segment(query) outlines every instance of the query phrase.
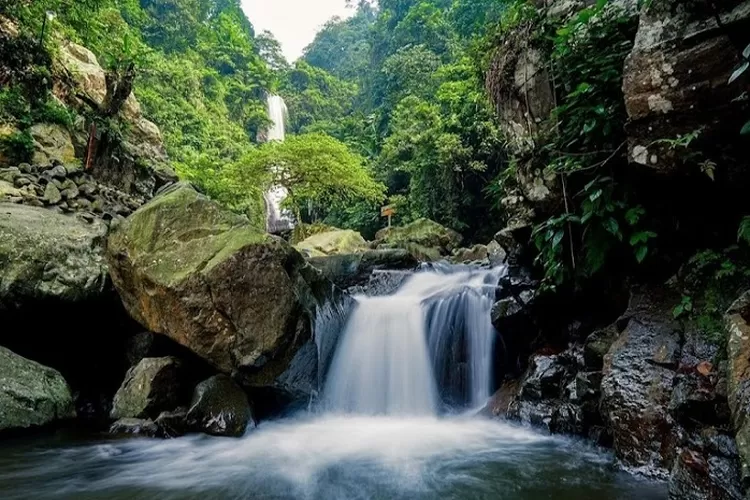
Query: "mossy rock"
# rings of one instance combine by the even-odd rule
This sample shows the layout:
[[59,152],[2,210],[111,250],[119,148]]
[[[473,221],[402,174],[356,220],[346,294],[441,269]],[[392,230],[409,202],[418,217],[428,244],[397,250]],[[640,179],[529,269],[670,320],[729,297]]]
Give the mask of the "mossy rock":
[[429,219],[420,219],[405,226],[382,229],[376,235],[376,240],[379,248],[394,248],[417,249],[432,261],[434,257],[450,255],[453,251],[459,247],[463,237],[454,230],[445,227]]
[[312,224],[299,223],[294,227],[290,241],[291,245],[296,245],[301,242],[310,237],[322,233],[332,231],[338,231],[338,228],[317,222]]
[[358,232],[351,230],[334,230],[316,234],[295,245],[295,248],[309,257],[319,257],[324,256],[354,254],[364,252],[369,249],[368,243],[364,239]]
[[5,348],[0,347],[0,431],[26,429],[50,424],[58,420],[76,417],[70,389],[60,373],[53,369],[22,357]]
[[246,374],[245,380],[252,385],[270,384],[284,370],[296,351],[310,337],[310,327],[316,308],[334,288],[302,256],[283,240],[266,234],[251,224],[247,218],[228,211],[187,185],[181,184],[169,189],[135,212],[113,231],[109,239],[107,255],[113,281],[131,315],[150,331],[166,335],[199,355],[219,370],[228,373],[238,370]]
[[80,301],[98,297],[105,291],[107,283],[107,267],[103,249],[107,227],[100,223],[86,224],[74,218],[58,214],[46,209],[20,205],[0,203],[0,307],[13,307],[31,300],[49,300]]

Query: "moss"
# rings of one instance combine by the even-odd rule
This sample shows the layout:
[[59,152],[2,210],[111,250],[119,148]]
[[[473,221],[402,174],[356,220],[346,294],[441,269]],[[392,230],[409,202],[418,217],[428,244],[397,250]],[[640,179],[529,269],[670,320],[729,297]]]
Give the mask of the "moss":
[[247,218],[222,209],[219,205],[185,185],[165,193],[137,211],[112,236],[112,244],[118,247],[126,240],[135,260],[142,261],[149,276],[158,282],[169,285],[180,282],[192,274],[199,272],[206,272],[245,246],[272,242],[271,238],[251,225]]
[[351,230],[335,230],[333,231],[322,232],[309,237],[295,246],[300,251],[306,252],[312,256],[347,254],[363,252],[369,248],[366,241],[358,232]]
[[379,232],[376,236],[377,240],[385,246],[403,248],[410,246],[417,249],[437,249],[438,253],[444,255],[449,254],[460,245],[462,238],[460,234],[431,220],[423,218],[405,226],[388,228]]

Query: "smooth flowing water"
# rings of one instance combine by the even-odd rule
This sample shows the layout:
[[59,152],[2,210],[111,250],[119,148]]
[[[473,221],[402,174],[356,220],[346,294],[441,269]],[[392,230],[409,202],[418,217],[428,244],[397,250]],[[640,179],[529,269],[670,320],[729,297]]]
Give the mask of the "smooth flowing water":
[[[283,186],[276,186],[265,192],[264,196],[267,218],[266,223],[268,232],[277,233],[290,229],[293,225],[290,214],[282,210],[281,205],[288,195],[288,191]],[[288,110],[283,98],[277,95],[269,95],[267,99],[268,115],[271,122],[271,126],[267,132],[267,141],[276,141],[283,142],[285,139],[286,124],[288,116]]]
[[4,441],[0,447],[0,499],[126,500],[301,499],[320,500],[373,499],[628,500],[654,500],[667,498],[664,485],[641,481],[617,470],[611,455],[582,442],[545,435],[529,429],[476,416],[476,412],[445,412],[443,369],[454,360],[465,367],[464,406],[471,406],[491,390],[491,350],[498,334],[486,320],[496,284],[503,271],[442,267],[413,275],[393,296],[375,298],[359,297],[340,337],[332,331],[338,314],[334,309],[320,320],[330,331],[316,342],[321,355],[335,348],[320,409],[293,417],[264,423],[241,439],[192,436],[167,441],[148,439],[114,440],[101,436],[81,440],[61,433],[33,440]]

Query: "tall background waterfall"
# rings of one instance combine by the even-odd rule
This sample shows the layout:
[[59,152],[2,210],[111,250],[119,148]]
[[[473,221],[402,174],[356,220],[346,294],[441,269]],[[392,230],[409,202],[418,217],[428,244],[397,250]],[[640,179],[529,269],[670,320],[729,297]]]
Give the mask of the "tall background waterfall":
[[[286,198],[288,194],[287,190],[280,186],[275,186],[265,193],[264,196],[267,217],[266,221],[267,231],[271,233],[278,233],[291,229],[293,225],[292,215],[281,209],[281,204]],[[268,115],[272,124],[267,133],[267,140],[284,142],[285,138],[286,123],[288,115],[288,109],[282,97],[277,95],[269,95],[267,99]]]
[[392,297],[359,297],[345,329],[328,374],[324,395],[331,410],[370,415],[436,415],[443,405],[478,407],[486,402],[493,389],[494,368],[492,362],[497,333],[491,324],[490,311],[498,282],[505,270],[501,268],[489,270],[444,265],[414,274]]

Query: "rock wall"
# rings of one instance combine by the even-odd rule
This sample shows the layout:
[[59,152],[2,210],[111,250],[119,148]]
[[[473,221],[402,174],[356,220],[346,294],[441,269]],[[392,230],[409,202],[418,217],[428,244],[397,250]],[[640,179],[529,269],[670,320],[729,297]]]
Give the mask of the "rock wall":
[[[735,368],[745,357],[730,348],[730,370],[722,360],[722,347],[711,340],[711,333],[690,322],[675,321],[673,311],[681,296],[664,286],[637,286],[632,289],[628,309],[610,326],[595,331],[564,350],[542,349],[531,356],[527,370],[520,378],[506,381],[487,407],[491,413],[546,429],[550,432],[585,436],[601,445],[611,446],[622,465],[632,472],[669,481],[670,499],[743,499],[740,468],[743,446],[742,433],[738,432],[736,445],[730,418],[730,402],[736,410],[734,415],[742,415],[740,391],[732,391],[746,382],[744,371]],[[743,420],[735,420],[741,430]]]
[[[737,136],[748,116],[748,100],[739,98],[748,84],[747,74],[731,85],[729,79],[740,60],[746,39],[742,34],[750,24],[750,1],[721,2],[714,11],[712,2],[688,2],[671,0],[655,2],[641,12],[639,28],[634,47],[626,62],[624,70],[623,92],[630,121],[627,126],[631,162],[668,174],[687,166],[679,158],[681,150],[667,142],[698,131],[706,144],[729,145],[728,137]],[[744,155],[714,147],[707,151],[714,161],[722,160],[722,171],[727,172],[734,166],[727,156]]]

